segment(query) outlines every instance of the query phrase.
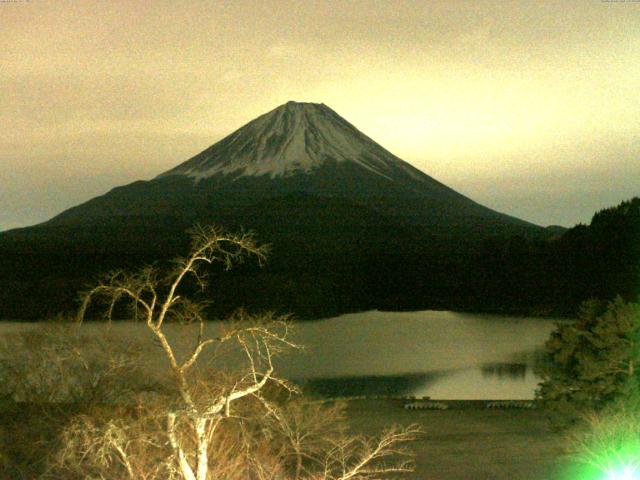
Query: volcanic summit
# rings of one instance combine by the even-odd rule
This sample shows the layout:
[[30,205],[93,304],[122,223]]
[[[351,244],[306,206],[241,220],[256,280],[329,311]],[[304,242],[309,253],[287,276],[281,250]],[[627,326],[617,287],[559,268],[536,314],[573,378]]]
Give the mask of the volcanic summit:
[[255,119],[193,158],[162,174],[158,178],[170,175],[184,175],[198,180],[218,175],[249,176],[267,175],[271,178],[293,175],[303,173],[307,174],[329,162],[350,162],[393,181],[394,177],[410,176],[416,178],[421,176],[418,171],[380,146],[324,104],[301,103],[291,101]]

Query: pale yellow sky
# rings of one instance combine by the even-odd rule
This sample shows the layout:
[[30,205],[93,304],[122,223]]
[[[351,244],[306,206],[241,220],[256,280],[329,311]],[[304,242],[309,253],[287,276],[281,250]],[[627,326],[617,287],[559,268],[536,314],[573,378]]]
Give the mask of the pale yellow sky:
[[571,225],[588,221],[594,211],[640,193],[640,2],[587,0],[277,1],[30,0],[0,3],[0,32],[4,41],[0,56],[0,179],[0,230],[41,222],[67,208],[128,182],[150,178],[190,157],[257,116],[289,100],[323,102],[389,150],[430,175],[482,204],[539,224]]

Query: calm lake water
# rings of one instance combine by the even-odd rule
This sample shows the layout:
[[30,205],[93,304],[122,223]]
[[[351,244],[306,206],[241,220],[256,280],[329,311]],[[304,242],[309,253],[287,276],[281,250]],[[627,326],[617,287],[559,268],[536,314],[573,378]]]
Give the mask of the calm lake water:
[[[434,399],[532,399],[539,379],[533,373],[534,356],[544,344],[554,326],[554,319],[547,319],[459,313],[442,311],[390,312],[371,311],[295,325],[295,341],[305,346],[306,350],[280,358],[277,368],[281,376],[302,384],[307,392],[331,396],[354,395],[378,395],[429,396]],[[144,325],[119,322],[109,327],[114,335],[126,337],[137,336],[144,340],[147,333]],[[0,334],[26,328],[38,328],[37,324],[0,323]],[[103,324],[86,324],[81,328],[102,330],[106,328]],[[217,329],[213,322],[207,329]],[[157,347],[149,351],[158,354]]]
[[543,346],[554,326],[554,319],[548,319],[471,314],[441,311],[402,312],[398,313],[371,311],[342,316],[299,326],[297,337],[300,342],[308,347],[296,362],[287,362],[283,367],[283,373],[289,378],[306,380],[307,389],[330,395],[344,395],[375,394],[429,396],[434,399],[532,399],[539,380],[532,371],[535,355]]

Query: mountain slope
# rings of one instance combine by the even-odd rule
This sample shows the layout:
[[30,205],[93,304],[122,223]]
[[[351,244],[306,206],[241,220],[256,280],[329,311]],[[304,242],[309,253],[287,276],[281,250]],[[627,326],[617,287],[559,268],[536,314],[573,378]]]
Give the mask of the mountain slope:
[[68,210],[37,226],[0,233],[0,281],[6,288],[0,294],[0,317],[34,318],[72,308],[75,292],[104,270],[164,260],[184,253],[188,246],[187,229],[195,223],[216,223],[230,230],[250,229],[273,248],[266,270],[246,266],[222,278],[214,275],[216,308],[220,313],[238,306],[275,309],[314,317],[367,308],[400,308],[449,307],[462,301],[465,277],[474,275],[469,263],[473,244],[484,238],[519,235],[527,237],[545,236],[544,229],[482,206],[418,170],[381,147],[325,105],[289,102],[254,120],[192,158],[150,180],[122,186]]

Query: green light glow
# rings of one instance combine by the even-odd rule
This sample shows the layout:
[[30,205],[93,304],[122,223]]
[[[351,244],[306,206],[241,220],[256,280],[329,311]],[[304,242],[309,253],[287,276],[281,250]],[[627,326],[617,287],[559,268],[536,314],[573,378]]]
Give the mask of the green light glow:
[[621,412],[591,418],[588,430],[575,437],[572,442],[573,458],[565,466],[558,480],[640,480],[640,419],[637,414],[637,410],[634,406],[633,411]]
[[636,465],[627,465],[611,471],[607,472],[607,477],[606,475],[605,480],[640,480],[640,474]]

